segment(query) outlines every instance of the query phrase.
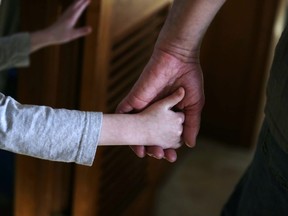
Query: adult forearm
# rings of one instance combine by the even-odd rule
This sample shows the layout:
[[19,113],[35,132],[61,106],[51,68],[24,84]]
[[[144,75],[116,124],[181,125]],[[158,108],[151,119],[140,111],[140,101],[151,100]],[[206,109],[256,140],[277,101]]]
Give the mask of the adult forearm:
[[158,48],[169,53],[172,53],[176,55],[181,58],[190,58],[191,56],[198,55],[201,44],[202,39],[207,29],[215,16],[223,4],[224,4],[225,0],[174,0],[171,10],[168,16],[164,26],[161,31],[156,44],[156,48]]

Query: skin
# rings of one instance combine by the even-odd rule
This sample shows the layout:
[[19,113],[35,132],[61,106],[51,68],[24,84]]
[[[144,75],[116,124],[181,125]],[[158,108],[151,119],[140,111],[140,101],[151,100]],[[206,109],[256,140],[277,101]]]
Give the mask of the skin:
[[[204,105],[205,99],[203,88],[203,76],[199,58],[201,43],[204,35],[208,27],[216,14],[226,0],[175,0],[164,26],[161,31],[155,46],[154,51],[149,61],[138,80],[129,93],[118,106],[117,112],[122,113],[126,113],[140,111],[144,109],[154,101],[157,101],[181,86],[185,89],[185,98],[175,106],[185,113],[185,118],[183,134],[183,139],[187,146],[194,147],[196,143],[196,139],[200,128],[201,112]],[[164,149],[159,146],[143,146],[131,147],[138,157],[143,157],[147,154],[158,159],[164,158],[171,162],[175,162],[178,156],[174,148]]]
[[141,112],[136,114],[105,114],[103,117],[102,129],[99,142],[99,146],[114,145],[142,145],[149,146],[157,145],[164,149],[172,148],[176,149],[180,147],[181,139],[181,135],[183,130],[184,114],[181,112],[175,112],[171,109],[183,99],[185,94],[183,88],[180,88],[172,94],[163,99],[156,102]]
[[85,10],[89,4],[91,0],[76,0],[72,5],[67,8],[65,12],[61,15],[57,21],[47,28],[31,33],[30,38],[31,36],[31,53],[32,53],[42,48],[47,46],[54,45],[63,44],[87,35],[92,31],[91,27],[87,26],[78,28],[75,28],[76,23]]
[[[183,139],[187,146],[191,147],[195,146],[197,136],[199,131],[201,118],[201,112],[204,105],[205,99],[203,88],[203,79],[199,56],[202,39],[207,29],[214,17],[226,0],[175,0],[168,17],[155,45],[154,51],[142,74],[130,92],[118,106],[117,111],[119,113],[140,112],[156,101],[157,101],[170,94],[180,87],[183,87],[185,91],[184,99],[176,105],[176,109],[181,110],[185,113],[185,119],[183,133]],[[89,4],[89,0],[77,0],[70,6],[56,22],[49,27],[45,29],[31,34],[31,52],[34,52],[46,46],[65,43],[91,33],[91,28],[87,27],[75,28],[75,24],[83,12]],[[139,157],[143,157],[147,154],[159,159],[165,158],[172,163],[178,158],[174,147],[165,149],[152,141],[149,143],[143,143],[139,146],[130,146]]]

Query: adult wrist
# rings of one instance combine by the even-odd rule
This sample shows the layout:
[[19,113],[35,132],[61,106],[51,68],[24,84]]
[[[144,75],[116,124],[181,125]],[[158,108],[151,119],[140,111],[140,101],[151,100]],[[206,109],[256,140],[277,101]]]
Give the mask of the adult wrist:
[[166,57],[169,56],[175,60],[179,61],[183,63],[199,63],[200,61],[200,48],[192,49],[188,49],[178,45],[175,43],[171,42],[167,42],[167,43],[156,44],[153,52],[153,56],[161,57],[162,55],[164,58],[168,58]]
[[169,61],[169,65],[171,62],[172,66],[174,61],[176,64],[180,63],[189,64],[191,63],[196,64],[194,63],[199,64],[200,62],[200,50],[189,50],[179,47],[174,47],[176,46],[166,44],[166,45],[155,46],[153,53],[152,58],[161,59],[166,59],[163,61]]

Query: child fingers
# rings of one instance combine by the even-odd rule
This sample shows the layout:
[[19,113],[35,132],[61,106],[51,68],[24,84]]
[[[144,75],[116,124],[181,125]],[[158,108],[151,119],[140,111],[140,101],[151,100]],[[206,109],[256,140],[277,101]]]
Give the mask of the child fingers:
[[81,1],[77,1],[75,5],[70,8],[72,9],[68,9],[68,12],[70,16],[69,20],[70,18],[71,25],[75,25],[79,18],[82,14],[85,9],[86,9],[90,2],[89,0],[79,0]]
[[178,120],[179,118],[179,123],[182,124],[184,123],[185,119],[185,114],[182,112],[178,112],[176,113],[177,115]]
[[169,109],[170,109],[179,103],[184,98],[185,94],[184,88],[181,87],[178,89],[171,95]]
[[175,149],[177,149],[181,147],[182,145],[181,141],[180,143],[179,141],[175,147]]
[[183,124],[185,121],[185,117],[184,113],[175,113],[177,114],[177,118],[178,122],[177,120],[178,125],[177,128],[178,126],[177,130],[178,132],[177,135],[179,136],[179,140],[180,142],[182,137],[183,131],[184,129]]
[[168,108],[166,109],[170,109],[176,105],[184,98],[185,92],[183,87],[181,87],[173,93],[162,100],[162,102],[165,106],[166,107]]
[[71,36],[71,40],[77,39],[77,38],[85,36],[91,33],[92,29],[91,27],[87,26],[83,27],[82,27],[74,30],[72,35]]

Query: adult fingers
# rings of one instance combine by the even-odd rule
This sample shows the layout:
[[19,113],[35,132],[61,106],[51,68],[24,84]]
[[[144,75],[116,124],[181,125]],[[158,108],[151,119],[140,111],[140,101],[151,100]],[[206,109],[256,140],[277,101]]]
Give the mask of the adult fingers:
[[164,158],[165,154],[164,155],[164,151],[161,147],[155,146],[147,146],[146,149],[147,156],[148,155],[157,159],[161,159]]
[[145,152],[145,147],[143,146],[130,146],[130,147],[137,156],[141,158],[145,157],[146,151]]
[[177,154],[175,149],[165,149],[164,152],[164,158],[168,161],[172,163],[176,161],[177,159]]
[[125,97],[118,105],[116,109],[116,113],[128,113],[132,111],[134,109],[130,104],[127,99],[127,97]]
[[184,125],[183,136],[185,143],[188,147],[194,147],[196,144],[197,135],[198,135],[200,127],[201,117],[201,111],[194,113],[196,112],[191,111],[187,110],[189,111],[185,111],[185,120]]
[[176,161],[177,159],[177,154],[175,149],[167,149],[163,150],[161,147],[155,146],[148,146],[150,147],[146,147],[146,149],[147,155],[148,155],[157,159],[165,159],[170,162],[172,163]]

